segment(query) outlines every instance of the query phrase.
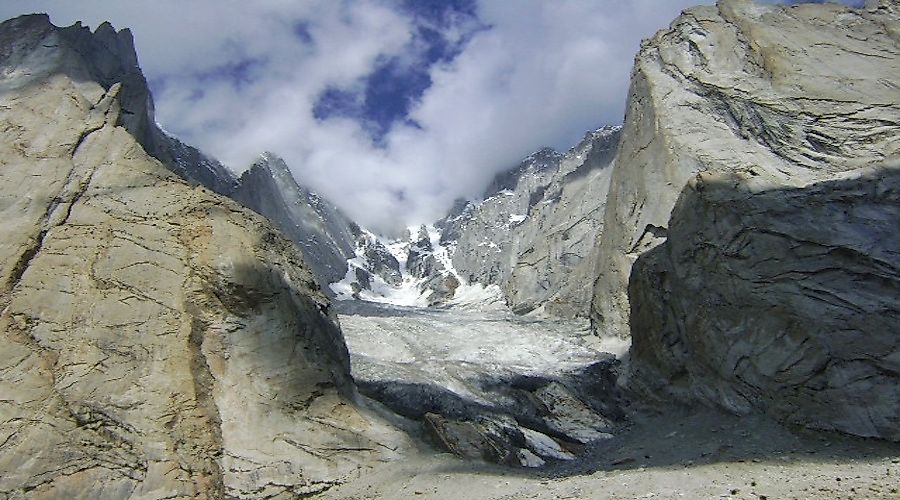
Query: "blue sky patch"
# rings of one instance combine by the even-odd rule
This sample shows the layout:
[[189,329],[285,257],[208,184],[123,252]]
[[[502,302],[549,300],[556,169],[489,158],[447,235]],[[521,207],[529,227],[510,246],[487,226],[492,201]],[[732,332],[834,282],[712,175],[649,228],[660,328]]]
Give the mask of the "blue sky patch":
[[[384,137],[396,122],[418,127],[416,123],[408,118],[409,112],[431,85],[430,71],[433,65],[449,63],[460,54],[471,37],[488,27],[477,20],[476,3],[472,0],[406,0],[401,3],[401,10],[411,17],[415,26],[414,39],[406,47],[406,53],[400,56],[382,57],[377,63],[374,71],[351,87],[343,88],[330,87],[318,97],[312,112],[317,120],[323,120],[333,117],[351,118],[360,122],[369,133],[374,143],[380,145]],[[442,30],[457,29],[463,26],[463,36],[457,40],[450,40]]]

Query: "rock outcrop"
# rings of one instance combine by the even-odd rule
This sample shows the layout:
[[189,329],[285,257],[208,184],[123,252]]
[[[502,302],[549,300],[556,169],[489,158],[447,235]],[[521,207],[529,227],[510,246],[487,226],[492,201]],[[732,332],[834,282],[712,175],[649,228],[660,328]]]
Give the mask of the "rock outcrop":
[[760,6],[747,0],[722,0],[718,6],[690,8],[668,28],[644,43],[635,61],[622,141],[614,165],[597,265],[599,277],[594,288],[591,316],[599,335],[629,335],[627,285],[633,261],[666,239],[670,215],[677,199],[688,180],[701,171],[752,172],[758,182],[777,186],[801,186],[827,179],[837,173],[878,163],[898,154],[897,15],[894,2],[869,2],[864,10],[835,5]]
[[379,276],[386,283],[392,286],[397,286],[401,284],[403,279],[401,269],[401,264],[385,245],[374,234],[361,230],[359,226],[355,226],[355,230],[357,249],[357,255],[362,258],[362,268],[372,274]]
[[219,193],[226,193],[232,189],[234,180],[229,171],[217,161],[165,133],[155,123],[153,100],[147,83],[139,66],[130,29],[116,30],[108,23],[101,24],[94,32],[79,23],[63,28],[53,26],[45,13],[24,16],[4,22],[0,39],[0,60],[6,74],[0,92],[11,91],[39,84],[51,75],[63,74],[69,77],[79,90],[95,102],[101,97],[98,88],[107,89],[117,82],[121,84],[118,100],[121,106],[120,123],[140,143],[144,150],[191,183],[203,185]]
[[430,276],[444,270],[443,266],[437,259],[434,254],[434,250],[428,230],[425,226],[421,226],[414,238],[410,243],[407,253],[406,267],[410,274],[417,278],[422,278]]
[[544,148],[524,159],[520,165],[510,171],[498,174],[485,193],[484,200],[475,204],[473,208],[465,212],[465,217],[455,216],[453,222],[442,220],[441,225],[450,227],[450,232],[460,235],[451,244],[453,248],[451,255],[453,266],[467,282],[488,285],[505,283],[512,269],[516,255],[514,249],[518,226],[526,219],[530,207],[541,199],[543,193],[558,168],[562,155],[552,149]]
[[764,410],[790,423],[900,441],[900,334],[900,232],[900,161],[893,168],[856,171],[846,177],[798,188],[756,189],[751,175],[700,174],[687,185],[672,215],[667,241],[637,259],[630,282],[633,378],[646,391],[682,400],[700,399],[738,413]]
[[896,31],[900,18],[894,2],[870,2],[861,10],[835,5],[763,6],[740,0],[722,1],[717,6],[689,9],[668,28],[644,43],[636,61],[623,136],[614,166],[601,243],[592,314],[598,334],[633,335],[630,386],[642,393],[716,404],[736,412],[763,411],[798,424],[896,440],[898,435],[900,339],[897,335],[900,279],[896,225],[898,213],[897,168],[900,164],[900,37]]
[[605,127],[589,134],[561,160],[558,170],[545,190],[539,202],[530,207],[527,219],[518,227],[515,250],[516,258],[508,278],[502,287],[509,306],[515,313],[524,313],[539,309],[551,315],[569,318],[588,316],[591,300],[598,243],[603,231],[603,217],[612,169],[608,167],[616,153],[620,135],[620,127]]
[[[354,393],[347,352],[335,315],[294,247],[263,218],[202,187],[188,185],[145,151],[129,107],[139,97],[125,82],[97,79],[84,66],[103,69],[127,35],[103,24],[93,36],[82,27],[55,28],[44,15],[16,18],[0,26],[0,273],[0,496],[12,498],[223,498],[297,497],[327,489],[376,454],[375,425],[361,416],[349,402]],[[95,42],[114,51],[109,59],[80,49]]]

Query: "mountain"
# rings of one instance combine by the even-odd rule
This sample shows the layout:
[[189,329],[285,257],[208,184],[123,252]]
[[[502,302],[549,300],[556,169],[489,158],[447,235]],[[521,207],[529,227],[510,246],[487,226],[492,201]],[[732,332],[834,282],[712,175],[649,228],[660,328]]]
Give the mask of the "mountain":
[[224,166],[190,146],[184,144],[165,133],[155,123],[153,101],[145,78],[139,68],[131,32],[127,28],[117,31],[108,23],[101,24],[94,32],[79,23],[64,28],[54,27],[44,13],[16,18],[5,23],[2,35],[0,55],[9,71],[15,71],[15,78],[6,78],[0,91],[15,91],[39,84],[54,75],[67,75],[92,103],[102,98],[102,89],[108,89],[115,83],[122,84],[118,99],[121,107],[120,124],[131,133],[146,152],[189,181],[206,186],[216,192],[225,193],[231,188],[233,178]]
[[900,439],[900,387],[897,383],[900,312],[900,244],[896,230],[900,160],[898,9],[893,1],[870,1],[860,10],[837,5],[764,6],[744,0],[722,0],[715,6],[693,8],[644,44],[636,59],[624,127],[597,130],[564,155],[543,148],[494,180],[480,201],[458,201],[445,218],[389,247],[417,280],[419,294],[429,272],[452,276],[460,282],[436,304],[453,302],[460,292],[475,285],[501,292],[504,302],[518,313],[536,311],[561,316],[590,316],[596,335],[632,338],[632,347],[622,383],[636,399],[711,404],[736,413],[765,413],[792,424],[894,440]]
[[312,270],[321,283],[329,283],[340,280],[347,272],[346,261],[354,255],[356,239],[359,229],[331,203],[297,183],[284,160],[271,153],[265,153],[239,178],[229,196],[245,206],[266,217],[301,249]]
[[30,15],[11,20],[4,27],[2,35],[4,66],[18,74],[3,81],[1,91],[14,91],[40,83],[54,75],[67,75],[94,103],[102,96],[96,88],[108,89],[115,83],[121,83],[118,99],[121,107],[120,123],[138,142],[146,152],[161,162],[169,169],[191,183],[230,197],[268,218],[305,252],[306,259],[321,284],[340,280],[347,271],[346,261],[354,252],[357,231],[351,231],[353,224],[334,206],[295,182],[284,162],[270,153],[264,155],[238,180],[219,162],[165,132],[155,123],[153,100],[145,78],[138,65],[131,33],[127,28],[117,31],[108,23],[103,23],[93,32],[79,23],[63,28],[53,26],[46,15]]
[[[186,180],[232,198],[269,219],[298,246],[326,293],[334,293],[328,284],[343,281],[352,295],[383,282],[381,296],[402,284],[401,262],[409,259],[407,247],[394,254],[387,249],[391,245],[355,224],[328,201],[296,183],[284,162],[271,153],[264,154],[238,180],[219,162],[164,132],[155,122],[152,96],[137,62],[131,34],[127,29],[117,31],[107,22],[93,32],[79,23],[62,29],[51,25],[45,15],[30,15],[10,21],[3,31],[7,67],[29,69],[3,83],[5,90],[14,91],[42,81],[57,73],[69,76],[95,103],[101,96],[92,84],[108,89],[115,83],[121,83],[119,99],[122,108],[120,123],[148,153]],[[548,247],[534,239],[544,229],[535,229],[527,219],[529,211],[539,202],[542,215],[558,202],[543,195],[552,184],[565,204],[572,188],[562,189],[569,179],[575,179],[577,167],[584,164],[570,152],[568,158],[545,147],[494,180],[472,214],[474,219],[463,227],[464,219],[436,221],[435,226],[446,226],[440,237],[447,245],[438,252],[454,262],[424,276],[419,268],[416,284],[407,283],[405,296],[426,294],[421,301],[435,306],[451,300],[459,286],[471,283],[480,291],[493,284],[501,287],[514,310],[524,312],[548,303],[547,311],[570,316],[585,315],[584,293],[556,293],[555,274],[561,269],[559,284],[586,254],[583,223],[575,224],[576,246],[569,243],[574,231],[551,227],[558,241]],[[558,267],[555,258],[532,262],[544,253],[566,257]],[[519,240],[514,225],[529,237],[529,242]],[[603,200],[602,193],[591,193],[593,200]],[[564,159],[569,167],[560,170],[559,165]],[[586,186],[597,187],[583,180],[577,183]],[[596,216],[589,225],[598,226]],[[459,232],[455,238],[445,231]],[[519,253],[529,253],[519,261]],[[536,281],[531,273],[541,274]],[[487,246],[486,254],[479,245]]]
[[[441,307],[510,307],[514,312],[590,318],[597,336],[631,338],[631,349],[622,361],[607,357],[569,376],[579,391],[532,376],[492,379],[486,367],[454,359],[440,370],[463,372],[496,400],[460,407],[460,394],[417,382],[386,377],[372,390],[422,422],[398,421],[416,438],[429,426],[449,449],[474,448],[478,455],[525,449],[567,459],[595,438],[565,432],[559,419],[598,431],[601,423],[586,420],[606,397],[618,415],[658,403],[666,417],[675,405],[716,407],[741,415],[758,412],[793,425],[900,441],[900,336],[900,258],[896,222],[900,213],[899,13],[895,1],[868,1],[861,10],[835,5],[757,5],[745,0],[721,0],[717,5],[693,8],[643,44],[635,62],[624,126],[595,130],[565,154],[544,148],[494,179],[480,200],[459,200],[442,220],[412,228],[404,239],[384,239],[356,225],[325,200],[296,183],[285,163],[266,153],[239,179],[198,151],[166,135],[154,124],[152,102],[126,30],[53,27],[45,15],[26,16],[0,24],[0,339],[0,497],[301,497],[323,492],[377,462],[410,450],[407,439],[360,407],[334,305],[328,297]],[[447,311],[418,311],[424,318],[402,333],[405,358],[434,327],[454,332],[456,316]],[[378,307],[351,320],[381,330],[411,319],[403,308]],[[505,311],[463,324],[473,336],[490,327],[495,338],[515,331]],[[477,420],[491,408],[517,411]],[[402,362],[393,367],[411,377],[416,372]]]
[[[523,159],[519,165],[495,176],[486,190],[483,199],[478,201],[458,200],[445,217],[431,224],[410,228],[406,238],[386,240],[368,232],[367,245],[375,245],[387,251],[367,252],[361,247],[348,262],[348,271],[343,280],[332,285],[339,299],[361,299],[401,305],[495,307],[502,301],[519,314],[539,309],[544,313],[566,317],[588,317],[593,269],[591,256],[602,228],[602,215],[611,170],[607,168],[615,153],[621,127],[605,127],[587,134],[581,142],[565,154],[544,147]],[[370,276],[376,262],[385,258],[391,261],[390,269],[400,271],[393,280]]]
[[632,335],[630,384],[644,396],[717,405],[737,413],[764,412],[794,424],[900,440],[900,335],[900,262],[898,170],[900,166],[900,12],[895,1],[867,2],[865,9],[851,9],[838,5],[763,6],[743,1],[722,1],[716,6],[691,9],[643,45],[637,57],[619,152],[614,164],[599,254],[592,312],[598,333]]
[[0,272],[0,496],[54,498],[181,497],[200,498],[302,496],[328,489],[363,463],[381,459],[383,446],[373,442],[380,425],[357,412],[347,350],[335,314],[294,245],[260,216],[230,200],[181,179],[150,155],[140,141],[154,136],[151,118],[139,104],[147,101],[128,35],[103,24],[94,34],[81,27],[57,28],[43,15],[31,15],[0,23]]
[[602,230],[602,216],[611,169],[609,165],[615,155],[621,127],[604,127],[586,135],[580,143],[564,154],[545,148],[527,157],[515,168],[500,174],[493,180],[482,201],[457,204],[444,219],[434,224],[442,231],[441,242],[448,247],[454,269],[466,282],[499,286],[506,302],[515,313],[526,313],[538,309],[549,314],[566,317],[587,317],[593,278],[592,254]]

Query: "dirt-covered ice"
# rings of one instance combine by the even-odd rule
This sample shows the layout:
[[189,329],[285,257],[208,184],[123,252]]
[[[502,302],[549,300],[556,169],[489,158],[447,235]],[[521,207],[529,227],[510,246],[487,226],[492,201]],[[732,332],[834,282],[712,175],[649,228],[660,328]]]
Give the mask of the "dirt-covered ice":
[[351,355],[352,374],[357,381],[390,380],[439,386],[468,399],[482,401],[484,396],[478,386],[486,379],[507,380],[520,376],[555,378],[595,363],[604,351],[620,355],[628,346],[620,340],[602,342],[590,333],[587,322],[551,320],[521,317],[499,310],[426,309],[350,301],[339,303],[340,320]]

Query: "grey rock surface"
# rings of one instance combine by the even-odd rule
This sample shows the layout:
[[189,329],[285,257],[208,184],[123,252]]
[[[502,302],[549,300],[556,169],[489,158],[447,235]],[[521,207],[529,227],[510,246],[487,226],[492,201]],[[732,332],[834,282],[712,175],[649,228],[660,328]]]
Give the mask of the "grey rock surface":
[[245,206],[266,217],[299,247],[325,292],[330,291],[326,285],[344,278],[348,271],[347,260],[354,256],[359,229],[341,211],[327,200],[297,183],[285,161],[272,153],[264,153],[239,179],[229,196]]
[[536,310],[562,317],[587,317],[591,298],[597,240],[602,230],[603,213],[611,171],[608,167],[615,154],[619,136],[619,127],[605,127],[587,134],[579,144],[563,155],[545,148],[526,158],[520,166],[497,176],[485,193],[486,199],[478,203],[457,203],[444,219],[435,224],[442,232],[441,241],[451,249],[453,265],[462,278],[471,283],[500,285],[510,309],[519,314]]
[[898,169],[900,158],[900,55],[896,4],[871,2],[862,10],[835,5],[762,6],[745,1],[722,1],[717,6],[691,9],[644,45],[637,58],[622,143],[615,164],[607,209],[593,307],[595,328],[602,334],[633,335],[629,385],[641,394],[716,404],[736,413],[764,411],[790,423],[898,440],[898,383],[900,287]]
[[898,77],[900,70],[895,2],[870,3],[866,9],[851,9],[837,4],[781,6],[758,5],[746,0],[729,0],[714,6],[689,9],[666,29],[644,42],[635,62],[622,139],[614,166],[604,219],[604,233],[600,241],[591,313],[597,334],[627,336],[629,311],[627,283],[634,260],[666,239],[670,215],[681,190],[692,176],[702,171],[752,172],[758,181],[774,186],[801,186],[824,180],[838,173],[882,162],[898,153],[900,147]]
[[505,283],[512,269],[516,257],[514,246],[517,232],[516,227],[526,219],[530,207],[538,202],[557,169],[562,155],[552,150],[545,148],[525,158],[519,166],[507,172],[499,174],[485,193],[485,199],[459,215],[453,216],[441,223],[449,232],[460,235],[452,243],[452,265],[467,282],[488,285]]
[[429,307],[444,305],[454,298],[456,291],[461,284],[459,280],[454,274],[438,272],[438,273],[429,275],[429,277],[419,285],[419,289],[424,293],[430,293],[427,297]]
[[[0,221],[0,449],[0,496],[8,498],[269,498],[303,496],[328,489],[369,461],[384,458],[377,440],[397,437],[355,409],[348,355],[334,312],[292,244],[261,217],[202,187],[189,185],[144,151],[119,104],[131,102],[123,84],[95,81],[67,66],[76,57],[44,16],[29,16],[0,24]],[[98,41],[112,40],[114,30],[100,27]]]
[[121,125],[132,134],[147,152],[183,178],[195,184],[201,184],[218,193],[227,193],[233,187],[234,177],[222,164],[172,137],[160,129],[155,122],[153,100],[146,80],[139,66],[131,32],[127,28],[117,31],[108,23],[101,24],[94,32],[79,23],[63,28],[52,25],[47,14],[33,14],[5,21],[0,28],[0,69],[6,77],[0,86],[0,92],[11,91],[38,84],[51,75],[63,74],[69,77],[75,86],[91,100],[95,102],[113,85],[118,83],[121,87],[118,97],[122,111],[119,118]]
[[364,233],[359,233],[357,237],[357,245],[362,249],[362,253],[365,259],[365,264],[368,271],[381,277],[384,281],[390,285],[397,286],[401,284],[403,279],[399,262],[395,256],[386,248],[384,244],[372,235]]
[[608,167],[616,153],[621,127],[604,127],[589,134],[562,158],[558,170],[545,190],[540,201],[530,208],[527,219],[517,228],[514,249],[516,256],[512,270],[502,287],[509,306],[515,313],[526,313],[538,309],[553,316],[572,318],[588,316],[595,273],[596,253],[603,228],[603,216],[612,169]]
[[426,227],[421,226],[414,240],[410,242],[409,248],[407,254],[406,267],[410,274],[417,278],[422,278],[434,275],[444,270],[443,265],[438,261],[434,255],[434,248],[431,242],[430,236]]
[[54,74],[66,74],[85,92],[96,92],[96,83],[103,91],[115,83],[120,83],[119,99],[123,108],[120,124],[133,135],[146,151],[184,179],[230,197],[269,219],[300,248],[322,286],[343,278],[347,272],[347,259],[354,257],[357,235],[351,228],[354,224],[332,204],[296,182],[282,159],[270,153],[263,154],[237,181],[221,163],[163,131],[155,122],[152,96],[138,63],[129,29],[117,31],[108,23],[101,24],[94,33],[79,24],[64,28],[53,27],[46,15],[31,15],[7,21],[1,31],[9,40],[8,51],[0,56],[0,67],[17,77],[5,80],[3,88],[15,89],[32,84]]
[[896,230],[900,214],[900,164],[890,169],[875,168],[801,188],[755,189],[750,175],[700,174],[689,183],[676,206],[666,242],[640,257],[633,268],[630,286],[633,338],[631,379],[640,392],[682,400],[701,400],[741,414],[760,410],[794,424],[900,441],[900,334],[900,233]]

